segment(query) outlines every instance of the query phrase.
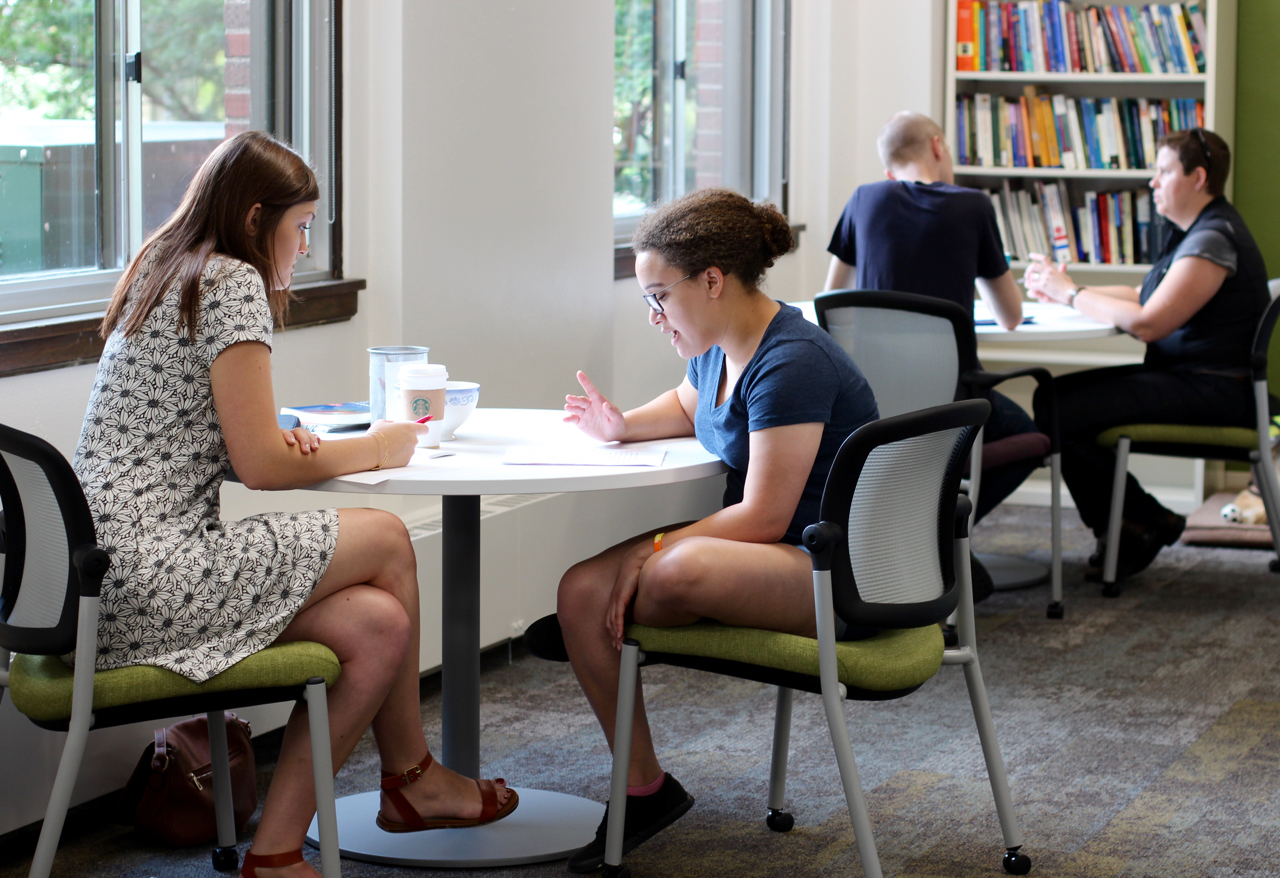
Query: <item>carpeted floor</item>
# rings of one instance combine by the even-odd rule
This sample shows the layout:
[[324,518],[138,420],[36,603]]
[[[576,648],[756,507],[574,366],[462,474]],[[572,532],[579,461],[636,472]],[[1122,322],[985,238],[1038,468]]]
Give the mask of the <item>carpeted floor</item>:
[[[1173,547],[1114,600],[1081,577],[1093,541],[1070,514],[1065,539],[1066,620],[1046,620],[1047,586],[997,594],[979,607],[980,649],[996,723],[1029,853],[1037,876],[1275,876],[1280,837],[1280,577],[1267,572],[1267,552]],[[664,763],[698,799],[689,815],[627,858],[636,876],[858,876],[861,872],[819,699],[797,695],[787,799],[797,823],[791,834],[770,833],[763,822],[774,695],[768,687],[668,668],[645,671],[649,708]],[[960,670],[945,667],[936,678],[906,700],[846,707],[886,876],[1001,876],[999,830]],[[488,655],[483,676],[483,770],[520,785],[606,798],[608,759],[603,740],[567,666],[545,663],[517,652],[510,666],[504,649]],[[54,873],[58,876],[212,876],[206,849],[167,851],[147,847],[111,821],[109,801],[78,808],[67,827]],[[1048,511],[1005,506],[978,528],[974,548],[1047,558]],[[339,795],[377,787],[376,757],[367,737],[338,778]],[[36,837],[32,831],[0,837],[0,878],[25,876]],[[430,737],[438,741],[439,693],[431,678],[424,681],[423,720]],[[343,861],[345,876],[412,875],[421,872]],[[510,876],[564,876],[563,863],[502,870]],[[260,744],[261,781],[270,776],[271,741]]]

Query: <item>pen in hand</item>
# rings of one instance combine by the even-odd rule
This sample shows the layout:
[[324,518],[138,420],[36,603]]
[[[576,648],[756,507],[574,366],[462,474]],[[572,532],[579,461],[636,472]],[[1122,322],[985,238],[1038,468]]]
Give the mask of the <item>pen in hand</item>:
[[429,415],[415,421],[418,424],[424,424],[433,419],[433,415]]

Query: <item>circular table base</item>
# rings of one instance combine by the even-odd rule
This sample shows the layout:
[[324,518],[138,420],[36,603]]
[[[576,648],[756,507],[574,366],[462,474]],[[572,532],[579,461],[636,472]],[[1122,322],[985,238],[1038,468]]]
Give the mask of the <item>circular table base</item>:
[[[388,833],[375,826],[375,819],[379,806],[379,793],[375,791],[344,797],[336,802],[341,857],[380,864],[444,868],[483,868],[524,864],[562,859],[592,840],[604,813],[604,805],[576,796],[532,789],[516,788],[521,800],[518,807],[509,817],[488,825],[464,829],[444,829],[405,833]],[[306,836],[307,843],[318,848],[318,824],[314,818]]]
[[1048,580],[1050,570],[1046,565],[1013,556],[983,553],[974,553],[980,562],[986,567],[992,578],[996,591],[1013,590],[1038,585]]

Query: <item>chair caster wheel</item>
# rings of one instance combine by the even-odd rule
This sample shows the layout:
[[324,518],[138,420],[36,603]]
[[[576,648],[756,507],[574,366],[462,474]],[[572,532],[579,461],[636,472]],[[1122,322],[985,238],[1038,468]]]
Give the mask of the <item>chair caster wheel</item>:
[[1105,583],[1104,581],[1102,591],[1102,596],[1108,598],[1118,598],[1121,594],[1121,588],[1119,583]]
[[621,864],[616,866],[612,866],[605,864],[603,868],[603,875],[607,878],[631,878],[631,874],[628,867]]
[[1005,853],[1003,860],[1003,865],[1006,872],[1013,875],[1025,875],[1029,873],[1031,869],[1031,861],[1028,856],[1016,850],[1010,850]]
[[1064,619],[1064,608],[1061,602],[1055,601],[1048,605],[1046,613],[1046,617],[1050,619]]
[[1280,573],[1280,558],[1272,559],[1269,563],[1269,568],[1270,572],[1275,573]]
[[769,809],[766,818],[766,824],[772,831],[781,833],[790,831],[794,826],[794,818],[792,814],[778,809]]
[[236,847],[218,847],[214,848],[211,855],[212,865],[215,870],[221,872],[233,872],[237,870],[239,866],[239,859]]

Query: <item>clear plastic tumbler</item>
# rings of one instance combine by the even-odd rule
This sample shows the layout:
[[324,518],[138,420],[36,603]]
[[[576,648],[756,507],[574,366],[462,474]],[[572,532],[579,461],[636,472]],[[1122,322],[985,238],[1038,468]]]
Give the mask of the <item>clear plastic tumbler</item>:
[[397,376],[402,364],[411,362],[426,363],[428,358],[429,347],[419,346],[380,346],[367,348],[370,358],[370,413],[371,421],[388,418],[388,396],[396,394],[398,385]]

